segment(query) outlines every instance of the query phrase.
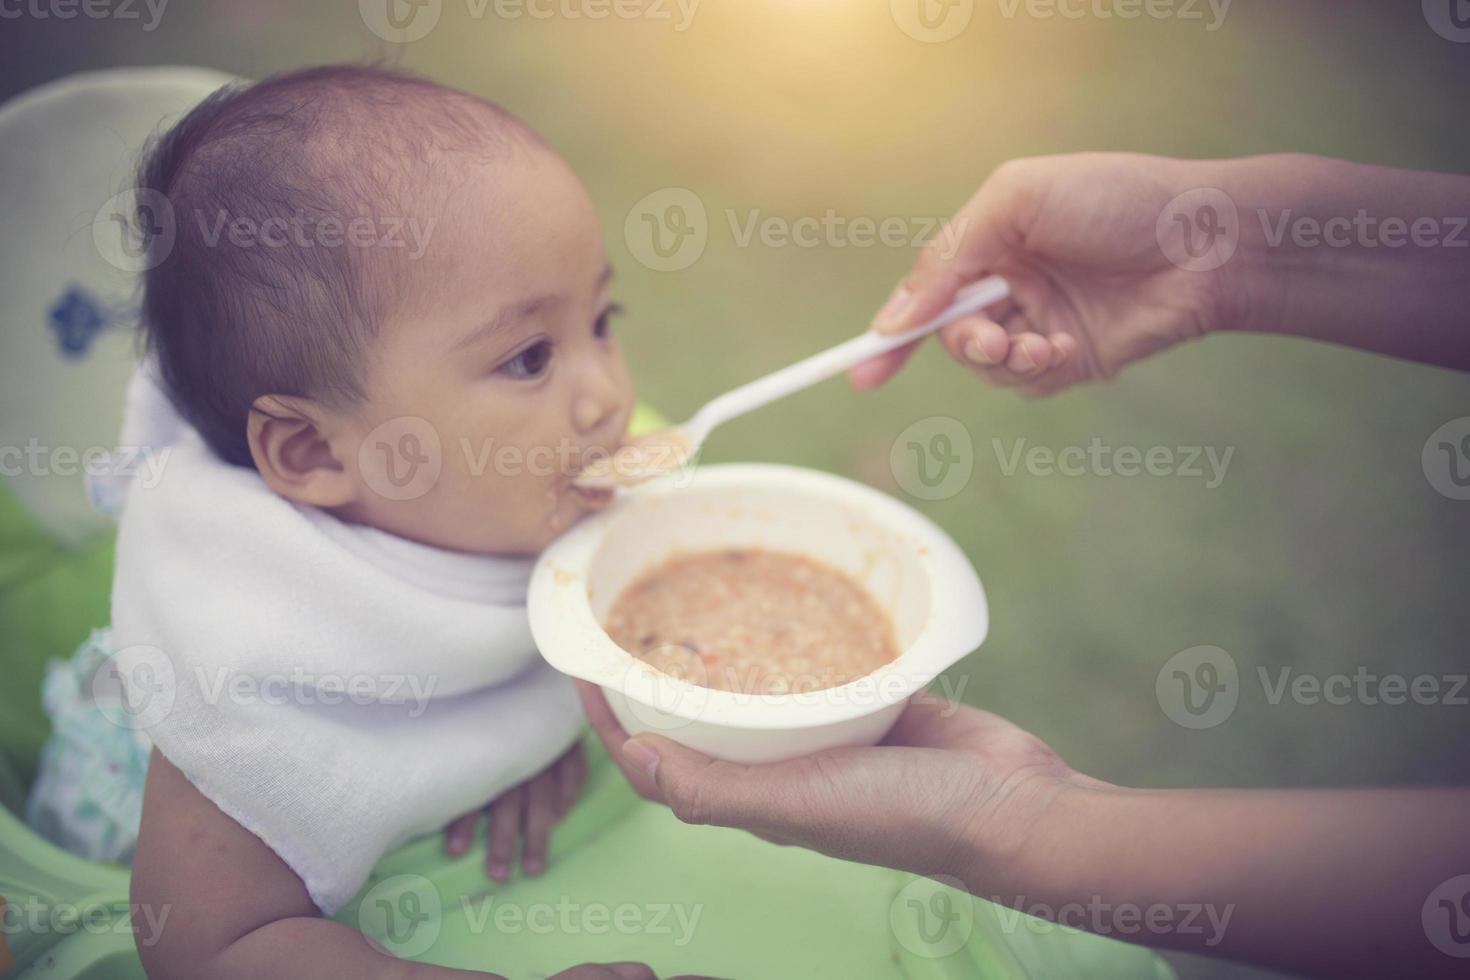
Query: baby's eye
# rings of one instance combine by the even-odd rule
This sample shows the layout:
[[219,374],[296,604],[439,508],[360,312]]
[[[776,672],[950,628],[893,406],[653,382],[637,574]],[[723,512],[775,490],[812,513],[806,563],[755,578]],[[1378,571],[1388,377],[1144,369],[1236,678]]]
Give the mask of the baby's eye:
[[537,377],[544,373],[550,363],[552,354],[552,343],[547,340],[540,340],[502,364],[498,370],[514,378],[528,379]]
[[606,338],[611,332],[611,320],[615,317],[621,315],[624,311],[622,306],[617,304],[611,304],[600,313],[594,324],[594,336],[600,339]]

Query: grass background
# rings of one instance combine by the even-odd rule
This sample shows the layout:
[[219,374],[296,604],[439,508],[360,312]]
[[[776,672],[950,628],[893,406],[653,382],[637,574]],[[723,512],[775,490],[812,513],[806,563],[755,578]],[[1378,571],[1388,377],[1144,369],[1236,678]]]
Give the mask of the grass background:
[[[954,211],[997,163],[1014,156],[1087,149],[1124,149],[1200,158],[1294,149],[1404,167],[1470,172],[1470,48],[1434,34],[1416,3],[1237,0],[1216,31],[1201,21],[1037,18],[980,0],[964,33],[945,44],[920,43],[897,28],[886,0],[702,0],[687,31],[668,21],[474,16],[465,0],[446,0],[436,30],[411,45],[389,46],[370,34],[351,1],[174,0],[152,32],[135,22],[23,18],[0,23],[0,97],[82,68],[187,62],[254,76],[314,62],[383,58],[501,102],[540,130],[584,178],[599,204],[627,318],[618,324],[644,398],[678,419],[712,394],[857,332],[915,257],[912,248],[741,247],[725,217],[771,216],[942,217]],[[1146,786],[1317,786],[1463,783],[1470,774],[1470,707],[1270,704],[1256,672],[1462,674],[1470,669],[1470,505],[1438,495],[1420,470],[1423,443],[1446,420],[1470,413],[1470,377],[1275,337],[1215,337],[1131,369],[1118,381],[1031,403],[985,387],[931,349],[880,392],[859,395],[836,381],[728,426],[708,444],[706,460],[773,460],[849,474],[907,498],[953,534],[978,566],[993,605],[990,639],[948,679],[965,697],[1045,737],[1076,767],[1105,779]],[[1198,479],[1004,476],[992,442],[1084,447],[1094,436],[1111,445],[1235,447],[1225,483],[1208,491]],[[1241,668],[1242,701],[1224,725],[1193,732],[1170,723],[1155,700],[1155,676],[1173,653],[1204,643],[1225,648]],[[638,264],[622,234],[634,202],[665,186],[694,190],[711,215],[708,248],[691,268],[662,274]],[[974,475],[961,493],[933,504],[906,497],[888,463],[893,440],[910,424],[937,415],[959,420],[971,436]],[[1253,976],[1248,969],[1176,956],[1185,976]]]

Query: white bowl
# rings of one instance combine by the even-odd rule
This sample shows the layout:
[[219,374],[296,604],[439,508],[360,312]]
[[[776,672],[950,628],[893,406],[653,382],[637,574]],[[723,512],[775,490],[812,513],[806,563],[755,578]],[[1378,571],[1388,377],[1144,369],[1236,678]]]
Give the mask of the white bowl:
[[[531,577],[528,602],[531,631],[544,658],[559,672],[601,685],[616,717],[630,734],[652,730],[715,757],[748,763],[777,761],[836,746],[872,744],[884,737],[911,696],[983,642],[989,624],[985,594],[974,568],[949,536],[917,511],[867,486],[824,473],[775,464],[709,465],[626,492],[610,507],[573,528],[544,551]],[[843,571],[863,585],[892,618],[902,655],[872,674],[838,687],[812,692],[760,696],[710,689],[663,674],[617,646],[601,626],[613,602],[628,585],[675,553],[726,548],[759,548],[805,555]]]

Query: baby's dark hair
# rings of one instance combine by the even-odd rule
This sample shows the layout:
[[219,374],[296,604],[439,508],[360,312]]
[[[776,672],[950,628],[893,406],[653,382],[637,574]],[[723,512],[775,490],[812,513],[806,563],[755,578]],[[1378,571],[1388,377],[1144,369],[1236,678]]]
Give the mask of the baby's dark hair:
[[[140,231],[150,251],[143,283],[142,319],[147,350],[157,358],[165,388],[176,407],[221,458],[236,465],[252,466],[246,424],[255,399],[268,394],[317,398],[332,404],[350,404],[363,396],[360,374],[363,351],[395,307],[403,282],[404,248],[366,246],[347,232],[353,220],[428,221],[456,180],[455,157],[495,158],[514,146],[540,145],[535,133],[494,104],[401,72],[361,66],[327,66],[295,71],[255,83],[226,86],[206,99],[153,142],[144,155],[138,177]],[[159,234],[160,217],[171,223],[173,235]]]

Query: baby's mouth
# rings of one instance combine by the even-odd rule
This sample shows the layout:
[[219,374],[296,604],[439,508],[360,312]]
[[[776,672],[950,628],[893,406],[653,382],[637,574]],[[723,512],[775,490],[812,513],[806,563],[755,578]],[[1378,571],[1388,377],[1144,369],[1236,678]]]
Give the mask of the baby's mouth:
[[585,509],[593,511],[601,510],[611,503],[616,487],[608,482],[587,480],[589,470],[594,471],[606,466],[618,450],[627,444],[624,440],[614,447],[598,447],[584,452],[568,475],[568,487]]
[[572,483],[571,491],[584,508],[591,511],[600,511],[611,503],[614,495],[613,488],[599,488],[583,487]]

